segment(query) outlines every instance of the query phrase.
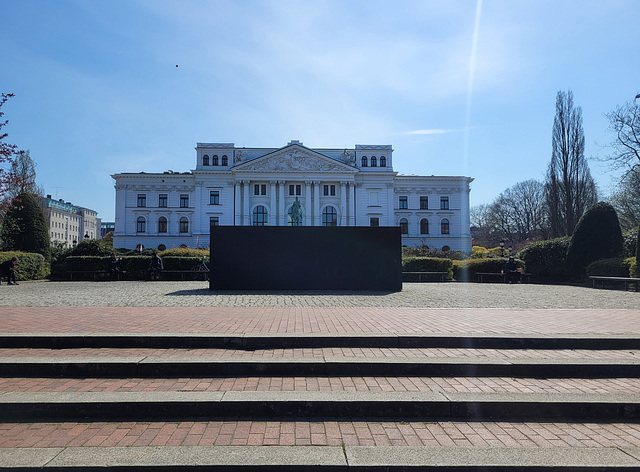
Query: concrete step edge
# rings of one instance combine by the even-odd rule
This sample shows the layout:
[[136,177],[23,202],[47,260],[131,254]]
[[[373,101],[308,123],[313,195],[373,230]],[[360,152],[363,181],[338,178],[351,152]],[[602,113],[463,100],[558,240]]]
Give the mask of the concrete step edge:
[[116,469],[120,471],[151,470],[158,471],[181,470],[214,470],[218,471],[243,470],[313,471],[386,470],[390,471],[425,470],[520,470],[620,470],[640,467],[640,448],[561,448],[509,447],[425,447],[395,446],[381,447],[349,446],[215,446],[165,447],[89,447],[0,449],[0,470],[6,471],[19,470],[25,472],[40,470],[103,470]]
[[57,357],[0,357],[0,377],[44,377],[101,378],[142,378],[276,376],[314,377],[319,376],[412,376],[435,377],[502,377],[535,378],[640,378],[640,359],[543,359],[461,358],[347,358],[338,356],[322,358],[284,358],[166,357],[81,357],[77,356]]
[[353,333],[345,334],[329,333],[307,334],[298,333],[282,334],[263,334],[259,333],[241,334],[153,333],[0,333],[0,348],[63,348],[100,347],[129,348],[141,347],[160,348],[215,348],[248,349],[347,347],[409,348],[413,347],[495,349],[580,349],[599,350],[640,349],[640,337],[631,334],[625,335],[579,335],[493,334],[450,333],[413,333],[369,334]]
[[426,392],[119,392],[57,392],[47,393],[0,393],[0,422],[39,421],[131,421],[195,419],[245,419],[249,420],[276,419],[290,420],[295,419],[372,418],[391,420],[416,419],[434,421],[458,420],[479,421],[489,420],[559,421],[637,422],[640,418],[640,394],[495,394]]

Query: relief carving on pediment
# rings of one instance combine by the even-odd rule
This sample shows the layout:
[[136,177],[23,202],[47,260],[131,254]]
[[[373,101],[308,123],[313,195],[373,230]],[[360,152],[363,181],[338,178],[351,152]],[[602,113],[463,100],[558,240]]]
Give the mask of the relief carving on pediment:
[[259,171],[276,171],[293,172],[316,171],[344,171],[343,167],[307,154],[299,150],[293,150],[262,160],[252,165],[248,165],[242,170]]

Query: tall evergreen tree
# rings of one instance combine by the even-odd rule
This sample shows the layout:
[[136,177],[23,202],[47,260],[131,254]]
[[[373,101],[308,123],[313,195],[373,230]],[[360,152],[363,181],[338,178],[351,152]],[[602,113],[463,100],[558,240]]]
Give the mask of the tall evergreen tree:
[[584,154],[585,139],[582,123],[582,112],[581,107],[574,107],[572,91],[565,92],[559,91],[557,95],[556,106],[552,137],[552,157],[548,168],[545,189],[551,235],[557,237],[572,235],[578,221],[586,209],[597,203],[597,189]]
[[0,235],[3,250],[8,251],[12,250],[30,252],[42,254],[48,260],[50,253],[50,240],[45,217],[41,208],[32,194],[24,192],[18,195],[13,201],[11,206],[6,214]]

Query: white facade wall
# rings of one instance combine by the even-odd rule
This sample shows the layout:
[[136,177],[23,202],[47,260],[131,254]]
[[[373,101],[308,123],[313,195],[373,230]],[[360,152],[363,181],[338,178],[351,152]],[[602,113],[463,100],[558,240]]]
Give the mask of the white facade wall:
[[[345,226],[395,226],[406,220],[408,232],[402,236],[403,246],[426,245],[434,249],[472,250],[469,228],[469,184],[473,179],[467,177],[403,176],[393,172],[392,146],[357,145],[354,149],[310,149],[295,141],[280,149],[258,148],[236,148],[232,143],[198,143],[196,148],[197,162],[194,171],[182,173],[167,172],[163,173],[116,174],[116,229],[114,233],[114,246],[132,249],[141,244],[147,247],[206,247],[209,243],[209,226],[212,219],[221,225],[251,225],[260,220],[264,225],[289,225],[288,213],[296,198],[300,201],[303,214],[303,226],[319,226],[324,224],[324,211],[336,214],[336,225]],[[422,219],[429,221],[429,233],[420,232]],[[420,197],[428,197],[428,208],[420,208]],[[448,208],[441,208],[440,197],[447,197]],[[443,233],[442,219],[448,220],[448,233]],[[161,218],[166,218],[166,232],[158,225]],[[188,207],[181,203],[181,195],[187,195]],[[161,196],[166,195],[166,207],[161,207]],[[400,197],[406,197],[406,209],[400,202]]]

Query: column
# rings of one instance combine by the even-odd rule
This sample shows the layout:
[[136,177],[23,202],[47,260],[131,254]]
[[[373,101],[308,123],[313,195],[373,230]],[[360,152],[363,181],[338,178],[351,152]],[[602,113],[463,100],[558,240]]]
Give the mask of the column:
[[356,222],[355,199],[355,182],[351,182],[349,188],[349,211],[348,226],[356,226]]
[[279,221],[278,226],[287,226],[287,216],[285,210],[285,181],[278,181],[279,197],[278,208],[279,206],[278,221]]
[[276,226],[277,224],[276,198],[276,181],[271,180],[270,183],[270,202],[269,225],[271,226]]
[[395,203],[396,205],[394,188],[393,184],[387,184],[388,188],[388,212],[389,210],[388,219],[388,226],[396,226],[395,219]]
[[350,226],[347,213],[347,207],[346,182],[342,181],[340,183],[340,226]]
[[311,213],[312,203],[311,199],[312,181],[305,181],[305,199],[304,218],[304,222],[303,226],[312,226]]
[[320,181],[314,181],[314,189],[313,187],[314,195],[314,201],[313,226],[321,226],[320,203]]
[[251,219],[249,202],[249,198],[250,180],[243,180],[242,182],[244,187],[243,212],[243,221],[242,226],[251,226]]
[[234,225],[239,227],[242,223],[241,218],[241,182],[234,182],[234,191],[235,195],[234,200]]

